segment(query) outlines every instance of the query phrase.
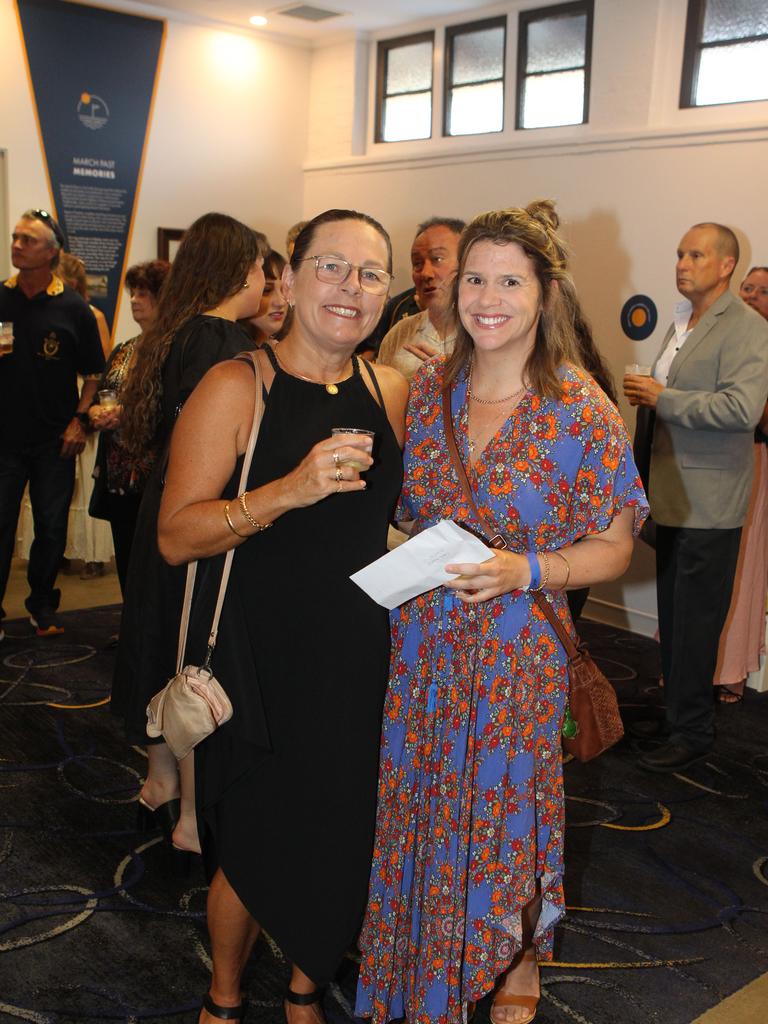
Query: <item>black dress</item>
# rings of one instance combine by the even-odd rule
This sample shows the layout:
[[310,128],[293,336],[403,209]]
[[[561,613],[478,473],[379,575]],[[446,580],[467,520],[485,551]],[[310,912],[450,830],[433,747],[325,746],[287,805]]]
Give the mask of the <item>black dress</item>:
[[130,556],[111,700],[111,711],[123,719],[129,741],[147,745],[146,724],[146,706],[150,699],[176,671],[179,626],[187,567],[171,567],[161,557],[157,543],[157,522],[164,481],[165,463],[164,453],[180,408],[208,370],[214,365],[254,346],[244,329],[237,324],[218,317],[198,315],[180,329],[175,336],[163,369],[161,421],[153,444],[161,454],[147,481],[140,507]]
[[[364,911],[372,851],[381,714],[389,661],[388,614],[349,580],[349,575],[386,552],[387,529],[402,482],[401,452],[385,413],[366,386],[355,358],[353,375],[338,385],[338,395],[281,371],[268,347],[266,351],[277,371],[268,399],[247,484],[249,490],[286,474],[338,425],[374,429],[374,465],[365,475],[369,487],[363,492],[334,494],[309,507],[291,510],[236,549],[212,667],[233,701],[234,717],[195,750],[198,823],[209,873],[219,866],[245,906],[279,945],[285,955],[319,985],[330,980],[359,929]],[[223,555],[201,565],[201,579],[193,608],[188,661],[203,657]],[[234,497],[241,472],[239,464],[226,493]]]

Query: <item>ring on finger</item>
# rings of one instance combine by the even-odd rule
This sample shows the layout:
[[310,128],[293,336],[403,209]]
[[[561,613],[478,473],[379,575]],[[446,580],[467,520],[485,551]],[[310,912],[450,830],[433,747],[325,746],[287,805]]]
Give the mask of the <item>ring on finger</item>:
[[343,478],[342,470],[337,466],[335,473],[335,478],[337,482],[340,482]]
[[339,464],[340,457],[338,451],[334,451],[332,454],[333,461],[335,466],[338,468]]

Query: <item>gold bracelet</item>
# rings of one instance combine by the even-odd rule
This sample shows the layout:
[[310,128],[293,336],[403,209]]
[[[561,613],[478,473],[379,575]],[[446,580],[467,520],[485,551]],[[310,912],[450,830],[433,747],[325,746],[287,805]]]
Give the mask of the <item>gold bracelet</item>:
[[550,574],[550,565],[548,555],[546,552],[542,552],[540,556],[544,564],[544,570],[540,584],[536,589],[542,590],[548,585]]
[[238,537],[246,538],[249,536],[240,533],[237,531],[232,521],[230,514],[230,504],[226,503],[224,508],[224,512],[227,523],[231,531]]
[[263,524],[255,520],[248,509],[246,501],[246,492],[243,492],[239,497],[239,504],[245,519],[258,532],[264,531],[273,525],[272,522]]
[[559,588],[561,591],[565,589],[568,583],[571,569],[570,564],[563,554],[559,550],[551,553],[556,555],[565,563],[566,567],[566,576],[564,581]]

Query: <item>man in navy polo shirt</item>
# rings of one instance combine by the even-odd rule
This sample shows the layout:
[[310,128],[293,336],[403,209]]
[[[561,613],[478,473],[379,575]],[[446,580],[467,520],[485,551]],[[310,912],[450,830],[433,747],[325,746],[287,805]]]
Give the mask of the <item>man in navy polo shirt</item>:
[[[66,240],[57,222],[45,210],[29,210],[21,216],[12,234],[11,260],[18,272],[0,285],[0,321],[13,323],[13,348],[0,356],[0,603],[5,593],[24,488],[28,482],[35,529],[27,575],[31,593],[25,603],[39,636],[55,635],[64,631],[56,612],[61,592],[53,588],[66,544],[68,513],[75,480],[75,457],[84,448],[89,407],[105,364],[95,319],[86,302],[53,273]],[[85,378],[81,396],[77,394],[77,374]],[[0,606],[0,641],[4,637]]]

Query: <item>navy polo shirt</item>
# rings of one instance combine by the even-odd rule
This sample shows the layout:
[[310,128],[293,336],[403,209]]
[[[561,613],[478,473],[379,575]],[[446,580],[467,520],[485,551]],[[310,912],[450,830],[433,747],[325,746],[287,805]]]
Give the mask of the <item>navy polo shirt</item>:
[[13,322],[14,343],[12,355],[0,357],[0,447],[6,450],[18,450],[27,446],[57,439],[73,418],[79,401],[77,377],[100,376],[104,366],[104,359],[96,320],[86,302],[54,275],[47,289],[28,299],[18,286],[17,275],[0,284],[0,320]]

